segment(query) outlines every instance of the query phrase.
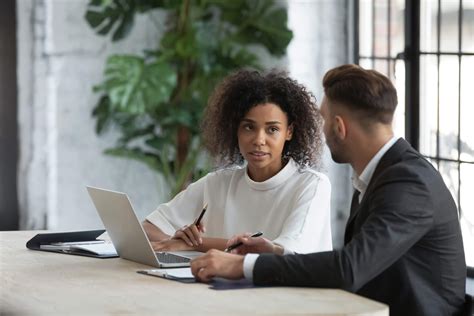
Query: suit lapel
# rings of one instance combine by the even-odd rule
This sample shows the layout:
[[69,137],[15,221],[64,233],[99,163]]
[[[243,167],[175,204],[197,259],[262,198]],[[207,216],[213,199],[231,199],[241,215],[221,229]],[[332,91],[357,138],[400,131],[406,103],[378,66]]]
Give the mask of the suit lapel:
[[348,239],[352,234],[352,222],[356,215],[358,211],[359,205],[359,197],[360,193],[358,190],[354,190],[354,191],[351,203],[350,212],[350,216],[346,226],[345,234],[344,239],[344,244],[348,243],[350,239]]
[[357,216],[364,208],[363,206],[367,200],[367,197],[371,195],[373,190],[376,186],[377,180],[379,176],[386,168],[390,166],[396,161],[400,159],[401,154],[407,150],[412,147],[404,139],[400,138],[382,157],[377,166],[374,172],[362,199],[360,203],[358,201],[359,195],[358,193],[356,197],[357,189],[354,193],[352,200],[351,207],[350,216],[346,225],[344,240],[346,244],[351,240],[353,235],[353,231],[354,221]]

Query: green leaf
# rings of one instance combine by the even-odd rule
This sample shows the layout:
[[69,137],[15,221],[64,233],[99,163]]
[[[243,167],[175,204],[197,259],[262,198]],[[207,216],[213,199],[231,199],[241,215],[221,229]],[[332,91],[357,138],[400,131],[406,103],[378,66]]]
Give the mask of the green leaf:
[[177,54],[180,58],[185,59],[196,55],[196,42],[194,30],[190,29],[184,36],[178,37],[175,43],[175,49]]
[[141,13],[152,10],[158,8],[169,9],[173,9],[180,6],[180,1],[174,0],[138,0],[137,2],[136,0],[136,5],[137,11]]
[[211,6],[216,6],[222,9],[226,9],[230,11],[237,10],[241,7],[244,2],[243,0],[235,0],[231,1],[227,0],[204,0],[202,5]]
[[246,35],[246,39],[254,37],[254,43],[259,43],[265,46],[271,54],[281,56],[285,54],[286,48],[291,40],[293,35],[291,31],[287,27],[287,14],[285,9],[281,8],[273,9],[265,10],[260,19],[252,21],[242,34]]
[[87,11],[85,17],[85,18],[89,24],[92,28],[97,28],[100,24],[104,22],[104,20],[108,17],[103,14],[104,13],[93,11]]
[[89,5],[96,6],[106,6],[110,5],[113,1],[114,0],[91,0],[89,4]]
[[235,9],[231,10],[222,5],[222,19],[236,26],[238,30],[231,40],[236,41],[243,45],[254,44],[264,45],[270,53],[277,56],[282,56],[285,52],[286,48],[291,40],[292,36],[292,32],[287,27],[287,14],[286,9],[276,5],[274,1],[268,0],[246,0],[237,2],[240,4],[238,10]]
[[156,104],[168,101],[176,85],[176,74],[173,68],[167,63],[153,63],[145,64],[143,58],[135,56],[125,55],[116,55],[108,58],[105,72],[106,82],[100,87],[108,93],[111,101],[112,107],[117,110],[127,112],[133,114],[140,114],[145,113],[147,109],[152,109]]
[[110,33],[114,27],[114,30],[112,37],[112,41],[117,41],[126,37],[129,33],[134,24],[135,8],[135,0],[110,0],[108,1],[90,0],[85,16],[86,20],[92,28],[96,30],[97,34],[102,35],[106,35]]
[[126,37],[130,32],[133,26],[134,22],[134,12],[129,10],[124,13],[123,17],[120,22],[119,26],[116,29],[112,37],[112,41],[117,41],[122,39]]
[[97,134],[101,134],[104,130],[107,124],[110,122],[111,118],[111,114],[109,110],[110,104],[110,100],[108,96],[107,95],[103,95],[99,100],[96,106],[93,110],[92,115],[97,118],[96,127],[96,132]]
[[185,109],[181,106],[178,107],[173,107],[169,109],[168,115],[161,120],[161,124],[165,127],[166,126],[180,125],[189,127],[195,125],[199,122],[196,122],[193,118],[192,113],[188,110]]
[[161,150],[166,146],[169,145],[169,141],[165,138],[154,135],[152,137],[148,138],[145,142],[147,145],[155,149],[160,151]]
[[120,137],[119,142],[125,144],[137,138],[144,136],[146,136],[153,133],[154,129],[154,125],[152,124],[147,125],[143,127],[139,126],[137,126],[133,123],[129,123],[128,125],[124,125],[122,129],[122,133],[123,133],[122,137]]
[[139,148],[130,148],[119,147],[115,148],[112,148],[105,150],[105,154],[117,157],[126,158],[136,160],[144,163],[152,169],[156,171],[161,172],[161,166],[159,163],[159,158],[154,154],[148,153]]

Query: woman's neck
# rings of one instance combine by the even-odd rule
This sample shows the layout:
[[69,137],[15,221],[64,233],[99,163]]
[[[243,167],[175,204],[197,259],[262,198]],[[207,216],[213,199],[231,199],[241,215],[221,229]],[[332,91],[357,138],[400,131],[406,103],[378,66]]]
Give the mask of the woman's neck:
[[248,175],[253,181],[258,182],[263,182],[271,178],[277,174],[285,167],[288,162],[289,161],[281,161],[281,162],[279,166],[275,168],[275,166],[269,166],[265,168],[258,168],[256,169],[249,166],[247,166],[247,171]]

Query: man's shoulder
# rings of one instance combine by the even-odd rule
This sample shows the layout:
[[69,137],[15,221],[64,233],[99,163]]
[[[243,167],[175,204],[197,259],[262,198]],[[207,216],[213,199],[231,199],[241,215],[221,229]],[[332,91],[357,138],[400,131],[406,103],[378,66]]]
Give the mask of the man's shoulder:
[[420,177],[433,176],[437,176],[439,173],[429,161],[418,152],[412,148],[408,148],[408,149],[399,154],[397,158],[383,163],[382,167],[379,173],[380,177],[379,178],[407,176],[416,178]]
[[450,194],[440,174],[429,161],[415,151],[407,151],[397,160],[384,166],[373,179],[374,183],[370,183],[372,198],[379,197],[381,193],[385,202],[400,204],[410,203],[413,207],[417,206],[421,209],[428,209],[430,204],[432,209],[441,200],[449,199]]

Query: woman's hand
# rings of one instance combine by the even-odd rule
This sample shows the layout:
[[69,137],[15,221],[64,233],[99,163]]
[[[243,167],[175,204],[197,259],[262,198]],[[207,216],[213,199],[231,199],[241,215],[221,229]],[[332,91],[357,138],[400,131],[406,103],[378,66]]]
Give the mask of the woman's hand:
[[228,247],[241,241],[242,245],[230,251],[232,252],[230,253],[243,255],[249,253],[269,253],[282,254],[284,249],[280,246],[275,244],[269,240],[265,238],[261,237],[250,237],[252,233],[246,233],[244,234],[236,235],[229,239],[226,245]]
[[205,233],[205,228],[202,223],[196,226],[193,222],[193,224],[183,226],[180,230],[179,228],[172,237],[172,239],[181,240],[185,242],[188,246],[192,247],[196,247],[201,245],[203,241],[202,240],[201,233]]
[[156,242],[151,242],[152,247],[154,251],[162,251],[160,252],[169,251],[183,251],[194,250],[194,248],[186,243],[181,239],[167,239],[169,240],[165,240]]
[[196,258],[191,261],[191,271],[198,281],[205,282],[209,282],[214,277],[221,277],[236,280],[244,278],[243,269],[243,265],[244,257],[242,256],[226,253],[218,250],[212,249],[205,254]]

